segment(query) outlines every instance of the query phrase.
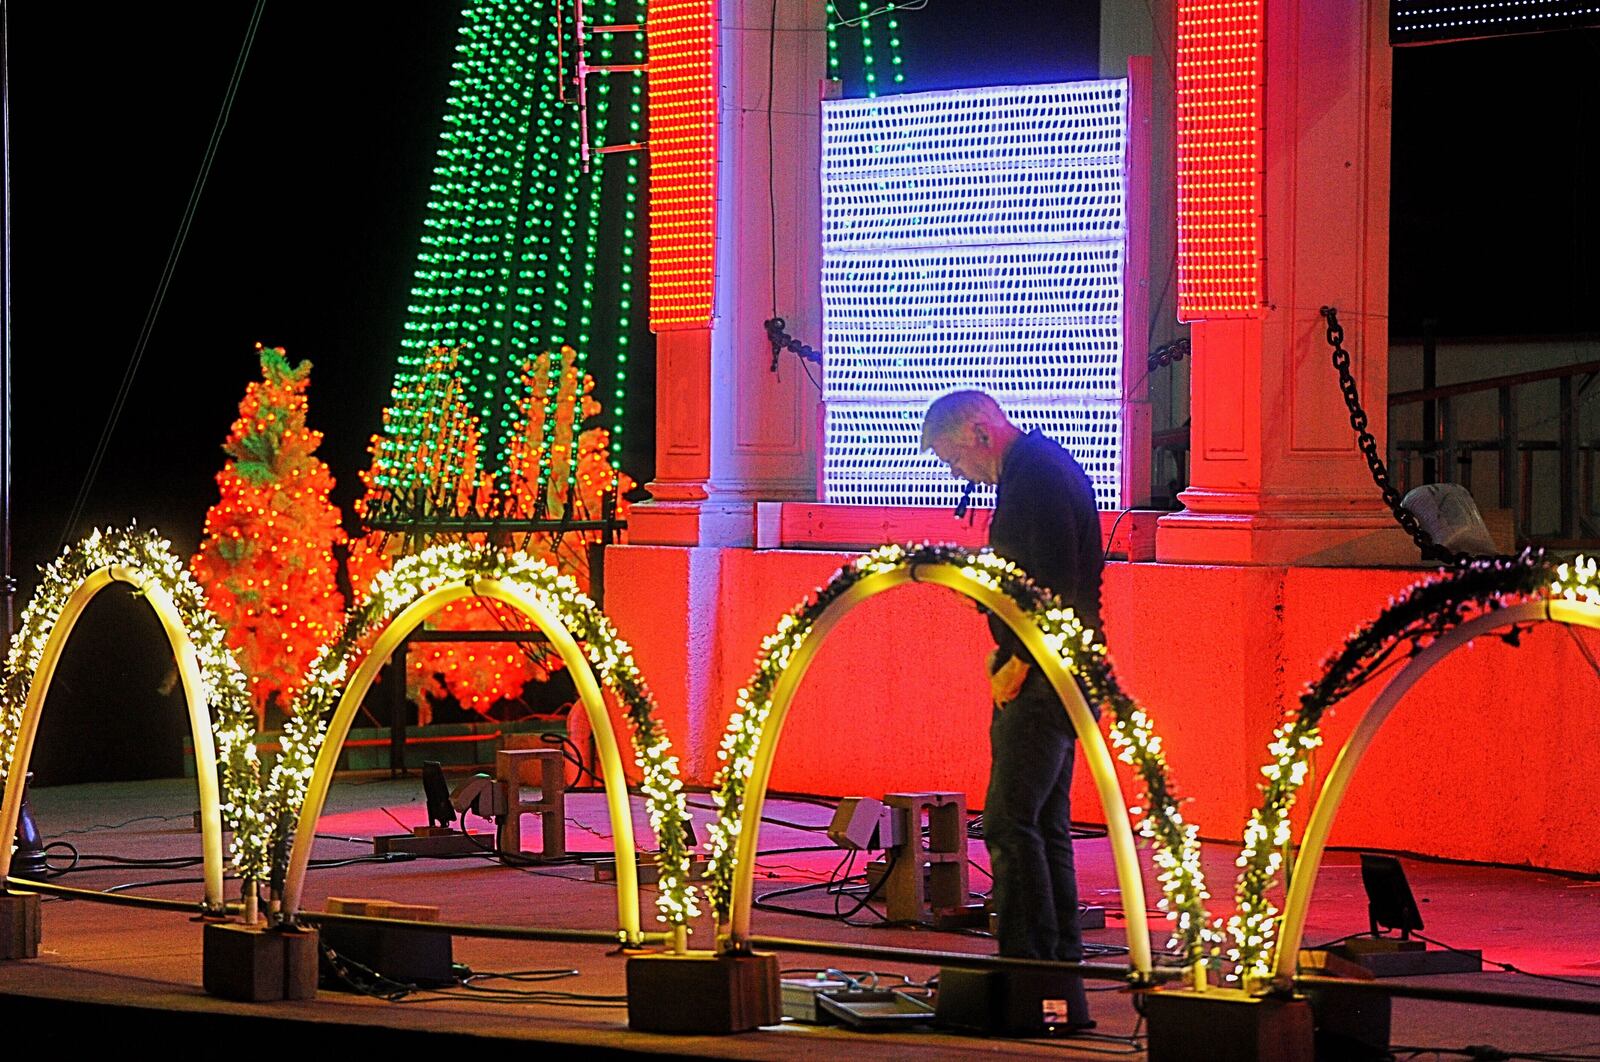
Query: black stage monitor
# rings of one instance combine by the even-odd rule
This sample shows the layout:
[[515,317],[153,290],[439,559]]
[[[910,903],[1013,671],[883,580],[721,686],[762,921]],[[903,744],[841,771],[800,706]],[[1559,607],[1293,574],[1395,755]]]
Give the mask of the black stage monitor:
[[452,802],[451,794],[439,761],[425,760],[423,764],[422,779],[429,814],[430,826],[451,827],[456,819],[456,812]]
[[1379,936],[1383,929],[1399,930],[1402,939],[1407,939],[1413,930],[1419,931],[1424,927],[1418,908],[1399,861],[1392,857],[1362,853],[1360,857],[1363,884],[1368,900],[1370,929],[1373,936]]

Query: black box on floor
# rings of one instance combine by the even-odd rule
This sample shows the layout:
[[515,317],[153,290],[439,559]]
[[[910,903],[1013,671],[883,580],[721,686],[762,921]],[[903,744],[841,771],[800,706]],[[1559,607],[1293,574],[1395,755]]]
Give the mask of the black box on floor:
[[[391,981],[423,988],[451,986],[457,983],[453,962],[452,938],[448,933],[421,927],[414,929],[386,925],[380,926],[328,923],[320,927],[322,943],[343,958],[366,968]],[[333,990],[351,991],[356,990],[336,973],[323,954],[321,961],[321,987]]]
[[764,1025],[779,1025],[783,1016],[777,956],[770,954],[718,954],[702,952],[681,955],[669,953],[630,956],[626,968],[629,1028],[636,1031],[697,1034],[722,1034],[748,1031]]
[[1214,988],[1202,993],[1186,990],[1155,990],[1141,993],[1141,1010],[1148,1024],[1148,1062],[1189,1062],[1202,1057],[1211,1062],[1314,1062],[1313,1014],[1306,1000],[1252,996],[1240,990]]
[[1004,970],[982,970],[946,967],[941,969],[936,1005],[936,1023],[943,1027],[990,1035],[1032,1037],[1046,1036],[1050,1026],[1067,1022],[1066,1005],[1070,977],[1047,970],[1008,969]]

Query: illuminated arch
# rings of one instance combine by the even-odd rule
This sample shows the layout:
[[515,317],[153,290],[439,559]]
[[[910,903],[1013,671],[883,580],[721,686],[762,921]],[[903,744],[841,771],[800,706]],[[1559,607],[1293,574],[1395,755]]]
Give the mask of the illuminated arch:
[[[1326,838],[1353,773],[1370,742],[1402,696],[1428,669],[1469,639],[1514,623],[1548,619],[1569,624],[1600,625],[1600,563],[1581,557],[1571,563],[1548,563],[1540,552],[1528,551],[1517,557],[1498,556],[1474,559],[1417,583],[1392,600],[1371,623],[1356,630],[1300,695],[1298,707],[1276,728],[1268,748],[1271,759],[1261,768],[1263,798],[1245,826],[1235,893],[1235,913],[1227,920],[1229,980],[1241,979],[1250,990],[1292,979],[1301,935]],[[1320,723],[1325,713],[1371,679],[1402,651],[1414,658],[1382,691],[1341,753],[1313,811],[1281,921],[1293,940],[1276,941],[1281,915],[1267,897],[1292,837],[1290,813],[1309,774],[1309,754],[1322,743]]]
[[[246,681],[225,645],[223,632],[204,603],[203,591],[158,535],[130,530],[95,532],[44,570],[39,587],[24,613],[6,662],[0,719],[0,774],[6,783],[0,812],[0,837],[15,836],[23,788],[43,707],[63,651],[82,614],[96,596],[115,582],[131,586],[146,600],[158,618],[176,661],[188,711],[199,793],[205,907],[216,912],[224,909],[222,817],[237,831],[235,862],[248,882],[263,876],[265,848],[264,834],[251,826],[260,788],[252,738],[254,721]],[[215,706],[225,768],[220,781],[211,713]],[[11,870],[12,844],[0,844],[0,882]]]
[[[658,909],[682,945],[688,921],[698,913],[689,879],[690,854],[685,841],[687,812],[669,743],[653,718],[653,699],[633,663],[628,645],[620,640],[594,602],[581,593],[572,578],[533,558],[450,543],[401,560],[375,581],[369,605],[348,624],[343,638],[320,652],[283,740],[283,753],[269,783],[268,798],[280,831],[295,822],[281,900],[281,917],[292,920],[299,909],[317,821],[324,806],[340,751],[361,702],[397,645],[429,618],[455,601],[474,596],[502,601],[528,618],[545,634],[569,670],[592,729],[604,781],[617,867],[619,933],[627,942],[641,942],[636,855],[626,779],[616,737],[599,687],[602,678],[623,702],[632,724],[636,761],[645,772],[641,786],[661,848]],[[360,661],[346,682],[348,663],[359,655]],[[367,651],[359,646],[376,631],[376,640]]]
[[1297,972],[1298,954],[1323,853],[1335,818],[1355,772],[1376,735],[1405,694],[1429,671],[1454,651],[1476,638],[1513,625],[1545,621],[1600,629],[1600,605],[1591,602],[1552,600],[1527,602],[1497,610],[1460,625],[1432,642],[1383,688],[1340,751],[1320,791],[1307,824],[1287,894],[1281,928],[1272,967],[1272,978],[1279,983],[1291,981]]
[[816,597],[786,617],[765,643],[756,679],[743,691],[723,742],[724,767],[718,793],[719,821],[712,826],[709,886],[728,951],[748,947],[759,826],[780,734],[795,693],[821,643],[848,611],[867,599],[912,582],[937,583],[978,602],[1006,623],[1040,664],[1072,721],[1106,814],[1107,830],[1126,916],[1130,963],[1139,978],[1149,977],[1151,961],[1143,883],[1129,814],[1120,792],[1111,753],[1073,676],[1087,682],[1095,699],[1113,709],[1113,736],[1125,761],[1136,764],[1149,792],[1149,807],[1140,832],[1154,841],[1170,905],[1196,979],[1204,978],[1205,893],[1194,828],[1184,824],[1166,784],[1160,745],[1144,713],[1117,689],[1102,648],[1061,603],[1040,593],[1016,566],[993,554],[946,547],[888,547],[873,551],[841,571]]

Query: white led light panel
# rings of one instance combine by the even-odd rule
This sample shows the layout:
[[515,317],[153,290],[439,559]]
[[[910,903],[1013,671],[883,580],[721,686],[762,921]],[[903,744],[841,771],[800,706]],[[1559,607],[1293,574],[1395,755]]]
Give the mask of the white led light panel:
[[[826,411],[826,455],[824,471],[828,502],[847,504],[954,507],[962,486],[932,454],[918,449],[922,414],[926,404],[829,404]],[[1100,509],[1119,509],[1120,456],[1119,441],[1120,405],[1116,402],[1084,402],[1055,404],[1006,404],[1007,413],[1023,430],[1039,429],[1071,451],[1091,478]],[[993,506],[994,488],[980,486],[971,504],[981,507]]]
[[[823,280],[826,426],[825,497],[830,503],[953,506],[961,487],[933,457],[916,452],[921,415],[931,399],[954,388],[979,388],[994,394],[1021,425],[1041,428],[1068,447],[1090,473],[1102,508],[1119,508],[1124,267],[1127,232],[1125,209],[1128,85],[1122,80],[936,92],[825,103],[823,115]],[[992,492],[979,492],[976,504],[992,503]]]

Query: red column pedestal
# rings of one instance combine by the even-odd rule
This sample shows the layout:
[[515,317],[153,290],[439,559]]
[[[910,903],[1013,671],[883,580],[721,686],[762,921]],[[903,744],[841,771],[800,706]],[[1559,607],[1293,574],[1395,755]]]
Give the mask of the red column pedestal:
[[1179,496],[1187,509],[1160,520],[1156,558],[1169,562],[1310,565],[1377,565],[1418,563],[1418,552],[1385,508],[1356,445],[1318,308],[1337,306],[1371,428],[1382,451],[1386,433],[1390,55],[1386,34],[1386,5],[1373,0],[1266,0],[1263,105],[1263,305],[1255,316],[1198,320],[1192,324],[1191,487]]

